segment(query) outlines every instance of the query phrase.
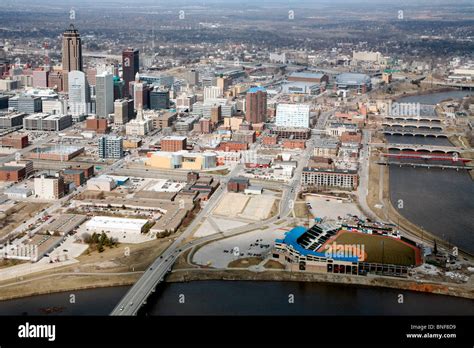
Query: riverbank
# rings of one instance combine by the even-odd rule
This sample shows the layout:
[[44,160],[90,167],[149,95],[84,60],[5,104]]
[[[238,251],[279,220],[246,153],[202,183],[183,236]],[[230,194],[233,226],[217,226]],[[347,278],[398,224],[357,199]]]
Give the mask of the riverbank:
[[[10,285],[6,287],[0,287],[0,301],[4,301],[21,298],[58,293],[69,292],[72,294],[76,291],[90,289],[106,288],[124,286],[131,286],[139,279],[143,272],[136,272],[129,274],[107,275],[100,274],[92,275],[59,274],[45,277],[40,279],[36,278],[19,283]],[[27,284],[34,281],[34,287]]]
[[34,273],[0,281],[0,301],[17,298],[53,293],[86,289],[132,285],[137,281],[143,272],[169,245],[171,241],[167,239],[159,239],[140,244],[122,244],[115,248],[107,249],[101,253],[96,251],[86,252],[76,259],[80,262],[74,264]]
[[206,280],[247,281],[286,281],[303,282],[324,283],[368,287],[387,288],[428,293],[435,294],[474,299],[474,288],[468,287],[464,284],[435,283],[424,281],[415,281],[407,279],[387,277],[357,276],[336,274],[298,272],[276,271],[254,272],[242,269],[234,270],[198,269],[190,269],[186,270],[177,270],[167,277],[165,281],[171,283],[176,282],[180,283],[184,282]]
[[[451,245],[446,241],[411,221],[405,217],[393,206],[390,191],[390,173],[389,166],[380,165],[376,163],[378,159],[379,153],[374,151],[369,161],[369,180],[367,200],[367,204],[372,211],[380,220],[394,223],[402,230],[406,232],[408,237],[415,237],[416,240],[422,241],[426,244],[434,248],[434,241],[436,241],[437,245],[443,247],[447,250],[451,249]],[[460,248],[460,253],[466,257],[471,258],[473,256]],[[403,201],[400,206],[403,207]]]

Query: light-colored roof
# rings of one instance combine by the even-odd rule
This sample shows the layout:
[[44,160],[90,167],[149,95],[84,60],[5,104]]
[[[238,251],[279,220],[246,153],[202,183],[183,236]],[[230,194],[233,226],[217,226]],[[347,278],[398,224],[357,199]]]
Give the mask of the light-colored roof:
[[134,219],[113,217],[101,216],[95,216],[85,224],[87,228],[103,228],[109,230],[115,230],[120,231],[124,229],[140,229],[149,221],[145,219]]

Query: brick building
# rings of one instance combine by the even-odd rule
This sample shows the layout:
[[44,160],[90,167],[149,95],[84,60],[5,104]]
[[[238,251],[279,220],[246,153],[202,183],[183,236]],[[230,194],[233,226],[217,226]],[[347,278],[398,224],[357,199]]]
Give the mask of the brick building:
[[29,135],[7,135],[1,138],[0,137],[0,142],[1,146],[14,148],[17,149],[21,149],[26,147],[29,145],[28,136]]
[[182,150],[186,150],[187,146],[187,138],[183,136],[170,136],[162,138],[162,139],[160,143],[161,145],[161,151],[172,152],[180,151]]
[[297,140],[285,139],[283,142],[283,147],[286,149],[304,149],[306,146],[306,141],[304,140]]
[[218,151],[233,152],[237,152],[241,151],[248,150],[248,143],[237,142],[233,141],[228,141],[226,142],[222,142],[219,144]]
[[5,181],[18,182],[25,178],[26,174],[26,170],[25,167],[24,167],[2,166],[4,167],[0,167],[0,181]]
[[109,132],[109,128],[108,123],[106,119],[96,118],[91,118],[86,120],[86,130],[93,131],[97,133],[104,134]]
[[250,186],[249,179],[247,178],[237,177],[235,177],[230,179],[227,185],[227,187],[228,191],[233,192],[242,192]]

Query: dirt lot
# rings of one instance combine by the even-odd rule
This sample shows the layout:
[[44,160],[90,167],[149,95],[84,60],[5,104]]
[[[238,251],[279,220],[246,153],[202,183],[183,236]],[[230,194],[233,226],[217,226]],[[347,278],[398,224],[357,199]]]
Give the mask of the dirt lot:
[[232,261],[228,264],[228,267],[231,268],[246,268],[250,266],[258,265],[262,260],[261,258],[253,257],[249,257],[247,258],[243,258]]
[[3,222],[4,226],[0,230],[0,238],[6,235],[13,230],[18,226],[23,223],[23,221],[27,220],[36,215],[43,209],[49,206],[49,204],[41,203],[20,202],[15,207],[15,211],[7,217]]
[[[78,258],[80,263],[55,269],[51,271],[36,273],[22,278],[29,283],[17,283],[18,279],[0,282],[0,300],[10,298],[29,296],[37,294],[88,288],[133,284],[144,270],[151,264],[153,260],[163,252],[170,244],[169,239],[162,239],[140,244],[121,244],[117,247],[111,249],[107,248],[101,253],[95,252],[85,253]],[[97,273],[94,275],[83,275],[79,273]],[[8,284],[12,285],[7,287],[1,287]],[[126,272],[130,274],[120,274]],[[109,273],[119,273],[114,275]]]

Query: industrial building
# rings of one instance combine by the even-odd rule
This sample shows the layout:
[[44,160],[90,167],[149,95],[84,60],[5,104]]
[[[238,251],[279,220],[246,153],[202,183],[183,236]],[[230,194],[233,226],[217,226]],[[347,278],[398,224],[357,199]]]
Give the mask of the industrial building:
[[145,219],[136,219],[124,218],[101,216],[95,216],[85,224],[86,228],[89,233],[99,233],[106,232],[104,233],[119,232],[126,233],[141,234],[144,230],[145,225],[149,222]]

